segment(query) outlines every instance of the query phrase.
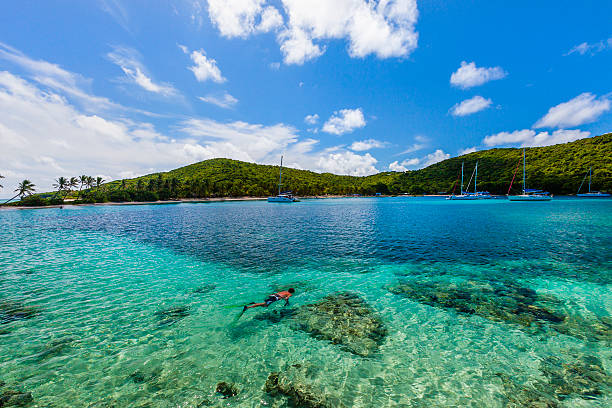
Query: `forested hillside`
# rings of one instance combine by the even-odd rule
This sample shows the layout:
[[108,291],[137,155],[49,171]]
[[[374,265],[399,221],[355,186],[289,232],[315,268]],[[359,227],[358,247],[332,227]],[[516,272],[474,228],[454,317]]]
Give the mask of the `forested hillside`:
[[[404,172],[385,172],[365,177],[345,176],[286,168],[283,169],[283,191],[292,191],[298,196],[359,194],[363,195],[384,194],[429,194],[459,192],[459,179],[462,161],[465,167],[465,185],[467,185],[475,165],[478,161],[478,190],[499,194],[506,194],[514,173],[517,172],[512,191],[517,192],[522,188],[522,148],[500,148],[476,152],[442,161],[423,169]],[[278,166],[262,165],[220,158],[200,162],[166,172],[156,173],[136,178],[103,183],[81,175],[86,181],[84,190],[74,191],[69,187],[59,188],[57,192],[26,196],[21,202],[25,205],[42,205],[60,202],[66,198],[77,198],[82,202],[129,201],[150,201],[187,198],[256,196],[276,195],[278,189]],[[593,168],[592,186],[593,190],[612,191],[612,132],[604,135],[564,144],[526,149],[527,188],[541,188],[556,194],[575,194],[589,167]]]

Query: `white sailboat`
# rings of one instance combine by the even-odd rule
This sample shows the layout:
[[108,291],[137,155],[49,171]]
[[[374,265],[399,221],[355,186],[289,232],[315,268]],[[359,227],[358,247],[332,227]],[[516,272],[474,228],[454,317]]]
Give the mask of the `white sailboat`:
[[588,191],[587,193],[580,193],[580,191],[584,182],[586,178],[586,174],[579,188],[577,193],[577,197],[582,198],[602,198],[611,197],[611,194],[598,191],[591,191],[591,181],[592,169],[590,166],[588,174],[589,178]]
[[508,200],[513,201],[548,201],[552,200],[552,196],[547,192],[537,189],[525,189],[525,149],[523,149],[523,193],[519,195],[507,195]]
[[293,196],[291,192],[281,192],[282,182],[282,164],[283,156],[281,156],[280,168],[279,172],[278,195],[274,197],[268,197],[267,201],[269,202],[284,203],[288,203],[297,202],[300,200]]
[[[449,200],[468,200],[487,199],[491,199],[492,197],[489,192],[481,192],[477,191],[477,178],[478,162],[476,162],[475,168],[471,176],[474,177],[475,184],[473,193],[469,192],[463,190],[464,161],[462,163],[461,176],[461,195],[456,195],[452,194],[446,198]],[[468,185],[468,189],[471,182],[471,177]]]

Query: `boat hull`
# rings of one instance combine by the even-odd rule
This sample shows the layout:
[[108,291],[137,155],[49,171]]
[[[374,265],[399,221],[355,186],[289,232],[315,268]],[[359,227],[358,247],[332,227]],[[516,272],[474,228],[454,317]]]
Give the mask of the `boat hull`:
[[269,202],[280,203],[287,203],[298,202],[299,200],[295,198],[289,197],[268,197],[267,201]]
[[608,198],[612,196],[611,194],[605,193],[583,193],[581,194],[577,194],[577,197],[582,198]]
[[549,196],[545,196],[523,195],[517,195],[515,196],[507,196],[508,200],[513,201],[551,201],[553,197]]

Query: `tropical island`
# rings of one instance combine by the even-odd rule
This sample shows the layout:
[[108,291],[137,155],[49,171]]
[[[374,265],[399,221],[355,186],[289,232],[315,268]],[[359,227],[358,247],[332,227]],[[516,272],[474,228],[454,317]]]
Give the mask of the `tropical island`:
[[[84,175],[77,177],[58,177],[55,184],[56,192],[36,193],[35,186],[30,180],[21,181],[15,192],[20,201],[3,203],[10,206],[36,206],[59,205],[67,201],[76,204],[115,202],[144,202],[172,200],[239,197],[263,197],[276,194],[278,171],[278,166],[257,164],[222,158],[216,158],[199,162],[165,172],[160,172],[134,178],[106,182],[100,177],[95,178]],[[399,195],[450,194],[457,188],[462,162],[466,169],[472,169],[478,161],[478,188],[496,194],[505,194],[522,159],[522,148],[496,148],[471,153],[448,159],[422,169],[403,172],[384,172],[364,177],[330,174],[289,168],[283,169],[284,179],[283,188],[303,197],[333,195]],[[575,194],[588,170],[592,168],[592,187],[604,191],[612,191],[612,132],[598,136],[550,146],[527,148],[527,185],[542,188],[554,194]],[[522,189],[522,180],[514,180],[514,190]]]

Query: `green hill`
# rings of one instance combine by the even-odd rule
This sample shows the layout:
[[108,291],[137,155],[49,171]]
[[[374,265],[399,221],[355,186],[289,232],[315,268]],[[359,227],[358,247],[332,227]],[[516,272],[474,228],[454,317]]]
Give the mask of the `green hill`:
[[[391,194],[429,194],[459,192],[458,180],[462,161],[465,166],[465,185],[469,180],[474,166],[478,161],[478,190],[505,195],[516,169],[513,191],[520,191],[522,185],[522,148],[500,148],[476,152],[445,160],[423,169],[404,172],[385,172],[365,177],[345,176],[287,168],[283,168],[283,190],[293,191],[297,196],[306,196],[332,194],[353,194],[372,195],[376,193]],[[239,196],[266,196],[277,194],[278,166],[262,165],[220,158],[200,162],[166,172],[156,173],[136,178],[115,181],[84,191],[80,197],[83,202],[123,201],[150,201],[170,199]],[[527,149],[527,188],[543,188],[555,194],[575,194],[589,167],[593,168],[592,189],[612,192],[612,133],[602,135],[564,144]],[[46,193],[27,197],[21,204],[38,205],[52,202],[58,194]],[[68,197],[77,197],[73,191]]]
[[[465,163],[466,185],[477,160],[479,164],[478,179],[479,190],[486,190],[498,194],[506,194],[514,172],[519,167],[513,189],[517,191],[522,188],[522,148],[500,148],[476,152],[442,161],[423,169],[404,172],[385,172],[365,177],[343,176],[287,168],[283,169],[283,188],[301,196],[329,194],[361,194],[388,193],[431,194],[441,192],[450,193],[460,174],[461,162]],[[153,174],[125,181],[125,189],[137,191],[157,191],[162,199],[172,196],[181,197],[234,196],[263,196],[275,194],[277,190],[278,166],[262,165],[227,159],[211,159],[166,172]],[[593,188],[612,192],[612,133],[564,144],[527,149],[527,188],[542,188],[556,194],[570,194],[575,193],[589,167],[593,167]],[[121,189],[122,180],[106,184],[107,189]]]

